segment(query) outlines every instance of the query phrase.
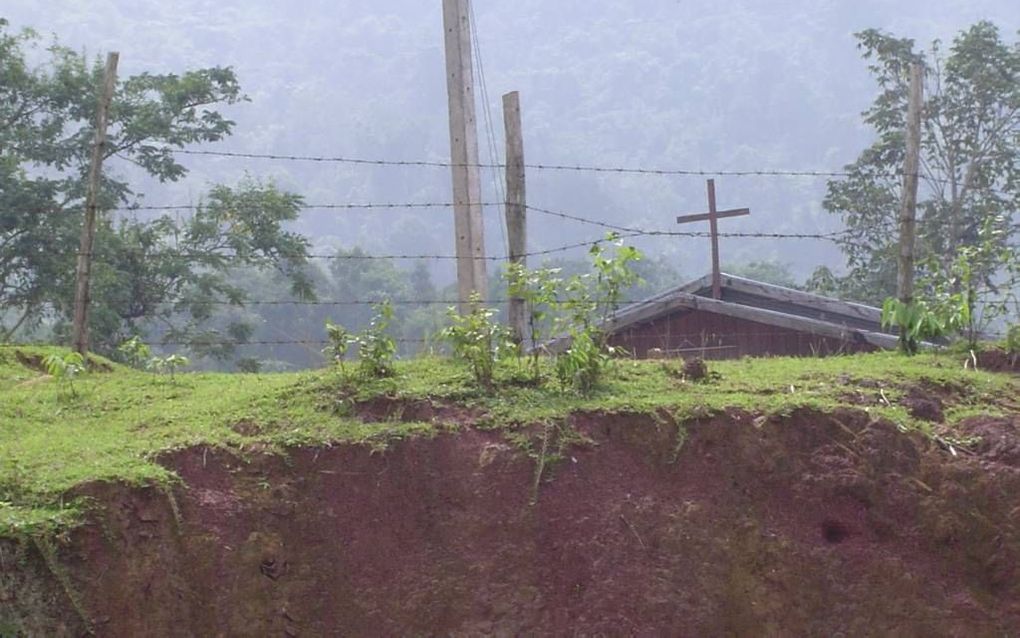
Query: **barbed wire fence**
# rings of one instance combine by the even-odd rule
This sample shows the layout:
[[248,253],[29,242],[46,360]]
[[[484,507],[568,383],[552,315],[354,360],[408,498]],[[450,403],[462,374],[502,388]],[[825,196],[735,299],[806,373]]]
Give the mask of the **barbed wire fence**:
[[[528,163],[525,168],[537,171],[627,175],[710,177],[842,178],[852,176],[851,172],[831,170],[703,170],[572,164]],[[175,155],[243,160],[345,164],[360,166],[450,168],[464,166],[441,160],[409,160],[371,159],[342,156],[323,156],[180,149],[173,151]],[[252,307],[335,308],[371,306],[387,301],[396,306],[430,307],[435,306],[449,307],[459,303],[454,299],[386,299],[382,296],[372,299],[315,300],[299,299],[204,299],[196,302],[204,305],[244,308]],[[527,205],[525,209],[535,214],[613,233],[621,239],[656,237],[691,238],[709,238],[710,232],[687,231],[618,224],[548,207]],[[427,201],[423,202],[337,202],[299,203],[297,207],[301,212],[414,210],[432,213],[452,209],[452,202]],[[382,254],[337,251],[333,253],[314,252],[304,255],[308,260],[339,261],[455,261],[459,256],[426,252]],[[837,242],[848,240],[853,230],[814,233],[754,232],[718,232],[717,237],[746,239]],[[282,346],[323,347],[328,340],[293,336],[279,339],[199,339],[203,346],[269,347]],[[175,212],[196,213],[205,204],[138,205],[120,207],[107,211],[126,214]],[[524,257],[546,257],[603,244],[607,239],[603,236],[527,252]],[[168,348],[192,346],[196,342],[171,338],[152,340],[149,345]],[[434,343],[435,339],[399,337],[394,342],[409,346],[423,346]],[[159,249],[183,259],[203,257],[168,245]],[[494,160],[468,166],[497,171],[506,167]],[[485,305],[499,306],[508,303],[509,298],[482,299]],[[484,256],[489,262],[506,262],[508,255]],[[167,301],[160,305],[184,308],[185,301]],[[1002,304],[1002,300],[981,299],[979,306]],[[479,204],[484,207],[503,207],[505,202],[491,201]],[[661,303],[653,301],[630,299],[621,303]],[[100,259],[103,250],[97,248],[92,256]]]

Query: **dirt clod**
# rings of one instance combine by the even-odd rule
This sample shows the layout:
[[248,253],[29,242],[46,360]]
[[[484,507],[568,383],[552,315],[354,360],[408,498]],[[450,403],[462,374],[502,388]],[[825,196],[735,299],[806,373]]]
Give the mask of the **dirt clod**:
[[902,399],[901,402],[907,409],[911,416],[918,419],[935,423],[941,423],[944,419],[942,402],[937,397],[929,396],[919,393],[912,393]]
[[709,376],[709,370],[704,360],[700,358],[685,361],[683,368],[683,375],[686,380],[696,382],[706,380]]

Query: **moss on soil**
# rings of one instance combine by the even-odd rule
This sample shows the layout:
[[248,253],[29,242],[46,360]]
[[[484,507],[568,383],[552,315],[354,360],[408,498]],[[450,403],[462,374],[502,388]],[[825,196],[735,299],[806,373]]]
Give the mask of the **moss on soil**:
[[[905,429],[916,429],[952,440],[954,424],[974,414],[995,415],[1018,412],[1019,378],[964,369],[959,356],[930,354],[909,358],[887,353],[814,359],[773,358],[711,363],[712,379],[698,384],[683,381],[680,362],[618,361],[596,394],[583,398],[552,383],[526,384],[523,371],[512,365],[502,371],[497,390],[488,394],[475,386],[463,365],[445,359],[423,358],[399,363],[395,378],[371,380],[345,378],[335,369],[283,374],[180,374],[173,380],[98,360],[93,371],[75,380],[75,395],[32,363],[60,349],[30,346],[0,346],[0,537],[60,532],[82,520],[84,505],[75,495],[76,489],[99,480],[136,484],[166,484],[177,479],[157,459],[170,451],[196,446],[223,448],[239,454],[343,443],[383,445],[397,437],[434,435],[438,428],[463,426],[464,420],[419,422],[397,418],[368,423],[358,416],[358,405],[375,400],[416,401],[464,408],[472,426],[504,430],[512,441],[533,424],[558,422],[577,412],[671,413],[680,422],[734,407],[758,414],[786,413],[803,406],[823,410],[854,406],[895,422]],[[937,425],[913,417],[899,401],[917,387],[940,396],[944,403],[946,422]]]

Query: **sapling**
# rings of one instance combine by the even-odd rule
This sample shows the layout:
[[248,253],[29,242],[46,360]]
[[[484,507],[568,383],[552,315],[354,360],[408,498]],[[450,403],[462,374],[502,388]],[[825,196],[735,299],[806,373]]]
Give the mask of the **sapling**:
[[329,345],[323,349],[323,353],[330,357],[333,361],[339,365],[342,375],[346,377],[345,362],[345,358],[351,344],[357,342],[357,337],[353,335],[343,326],[327,320],[325,324]]
[[388,328],[394,317],[393,307],[389,301],[374,305],[375,314],[368,327],[357,336],[360,370],[366,376],[372,378],[390,377],[394,374],[394,360],[396,352],[396,342],[387,332]]
[[141,340],[139,336],[134,336],[121,344],[117,349],[128,365],[135,368],[144,368],[151,357],[151,350],[149,346]]
[[530,353],[533,379],[537,381],[541,378],[540,365],[541,344],[547,337],[546,331],[549,319],[557,303],[557,292],[564,282],[559,276],[560,269],[544,268],[530,271],[520,264],[511,264],[507,271],[508,290],[511,296],[524,299],[528,311],[527,324],[531,349]]
[[66,387],[70,392],[71,396],[76,398],[77,394],[73,383],[74,378],[86,371],[84,356],[77,352],[71,352],[62,356],[57,354],[48,355],[43,362],[46,368],[48,374],[58,380],[62,387]]
[[632,264],[643,256],[636,248],[624,245],[617,234],[609,234],[606,238],[616,249],[608,254],[599,243],[590,250],[596,275],[593,287],[589,284],[591,276],[575,276],[567,283],[565,296],[558,305],[563,314],[561,320],[571,338],[571,345],[556,357],[556,375],[563,386],[571,386],[583,394],[591,394],[617,350],[608,344],[609,334],[605,329],[622,302],[622,292],[640,280]]
[[169,373],[171,383],[175,383],[175,375],[177,370],[189,366],[191,362],[187,357],[177,354],[172,354],[165,357],[153,357],[147,366],[160,374]]
[[471,297],[471,312],[462,315],[453,306],[447,311],[451,324],[440,333],[440,337],[451,345],[454,357],[465,361],[469,366],[477,384],[487,389],[492,388],[497,364],[502,360],[511,356],[519,349],[513,341],[511,330],[495,321],[496,310],[482,306],[480,298],[476,292]]

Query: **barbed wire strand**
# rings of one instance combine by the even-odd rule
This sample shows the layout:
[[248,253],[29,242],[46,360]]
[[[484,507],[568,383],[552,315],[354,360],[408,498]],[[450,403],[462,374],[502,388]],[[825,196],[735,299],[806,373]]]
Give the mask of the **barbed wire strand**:
[[[676,169],[600,166],[573,164],[527,163],[524,168],[538,170],[608,173],[711,177],[716,176],[731,176],[735,177],[756,176],[795,177],[850,177],[851,173],[844,171],[820,170],[773,170],[769,169],[749,170],[724,170]],[[171,153],[183,155],[282,161],[314,162],[319,163],[343,163],[361,165],[405,167],[428,167],[441,168],[468,167],[492,169],[504,169],[506,164],[489,162],[467,163],[457,163],[441,160],[395,160],[373,159],[338,156],[322,156],[181,149],[172,149]]]

